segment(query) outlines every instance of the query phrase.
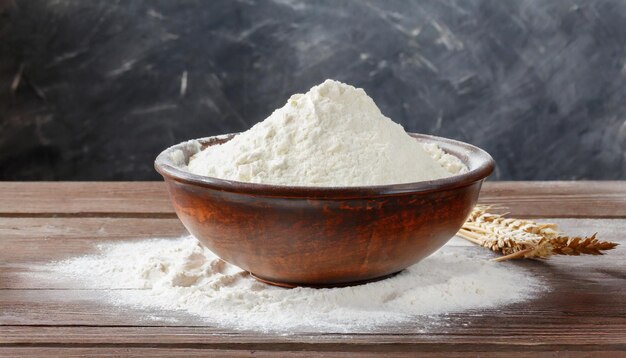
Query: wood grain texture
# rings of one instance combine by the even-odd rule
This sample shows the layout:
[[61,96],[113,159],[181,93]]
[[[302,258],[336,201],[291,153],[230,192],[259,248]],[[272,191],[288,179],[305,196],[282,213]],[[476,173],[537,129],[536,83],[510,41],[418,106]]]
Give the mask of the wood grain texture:
[[524,217],[562,217],[595,218],[603,217],[610,218],[626,218],[626,181],[579,181],[577,182],[488,182],[481,193],[480,202],[502,206],[513,215]]
[[[623,341],[612,337],[599,337],[593,341],[589,340],[589,332],[576,328],[553,335],[546,335],[539,340],[529,327],[519,336],[515,335],[515,329],[507,329],[496,336],[492,330],[482,329],[475,330],[467,328],[467,332],[457,333],[446,332],[442,334],[435,332],[416,334],[393,334],[381,332],[355,333],[345,335],[333,334],[300,333],[281,336],[251,332],[232,332],[228,334],[209,327],[173,326],[164,328],[163,326],[101,326],[0,326],[0,345],[7,346],[43,345],[53,343],[66,346],[95,345],[115,345],[119,346],[137,344],[186,347],[201,346],[249,345],[280,344],[285,346],[312,343],[329,346],[342,344],[347,345],[386,345],[395,344],[399,345],[408,344],[428,346],[441,345],[474,345],[476,350],[481,345],[502,345],[500,349],[513,351],[516,347],[542,347],[565,343],[578,348],[585,346],[601,350],[618,348]],[[512,348],[504,348],[510,344]],[[450,347],[442,349],[455,349]]]
[[[175,217],[174,211],[167,196],[164,182],[0,182],[0,216],[98,216]],[[479,201],[483,203],[495,204],[503,206],[514,215],[529,217],[587,217],[626,218],[626,181],[607,181],[573,182],[552,181],[548,182],[486,182],[483,187]]]
[[[381,357],[415,357],[417,353],[408,346],[382,346],[378,349],[374,349],[370,346],[362,347],[357,347],[352,351],[338,351],[330,349],[326,350],[308,351],[304,349],[308,346],[304,345],[291,350],[260,350],[256,349],[248,350],[189,348],[172,348],[136,347],[114,348],[109,347],[89,348],[73,348],[57,347],[35,348],[13,347],[0,350],[0,357],[28,357],[32,356],[59,357],[140,357],[209,357],[213,356],[229,358],[234,357],[293,357],[297,358],[318,357]],[[540,351],[514,352],[466,350],[464,346],[454,351],[437,352],[419,351],[419,357],[427,358],[444,356],[450,358],[471,357],[509,357],[513,358],[548,357],[586,358],[593,357],[602,358],[606,357],[611,358],[621,356],[622,350],[594,350],[573,352],[569,351],[563,352],[546,350]]]
[[[22,205],[20,215],[8,211],[6,197],[0,196],[0,234],[0,356],[110,356],[199,356],[209,354],[224,356],[373,356],[382,353],[393,356],[408,356],[419,352],[421,356],[495,356],[528,357],[532,356],[607,357],[626,355],[626,234],[626,218],[605,213],[580,218],[574,213],[572,218],[544,218],[558,224],[570,234],[586,234],[597,232],[601,239],[621,242],[620,246],[605,256],[554,257],[547,261],[518,261],[506,263],[517,266],[540,278],[545,284],[546,290],[527,302],[496,309],[450,314],[429,325],[426,329],[418,322],[344,334],[323,334],[308,332],[287,335],[229,330],[182,312],[112,306],[100,299],[107,289],[97,286],[87,287],[68,280],[51,280],[45,274],[45,263],[97,251],[97,244],[155,237],[175,238],[187,234],[183,226],[163,207],[149,211],[149,203],[158,203],[162,195],[162,183],[49,183],[31,184],[10,183],[21,190],[21,198],[34,204]],[[572,210],[613,209],[614,214],[626,211],[625,183],[590,182],[582,195],[583,184],[555,183],[551,192],[549,183],[514,183],[509,187],[497,183],[484,193],[487,198],[510,198],[510,207],[531,214],[535,205],[540,205],[543,215],[563,213],[558,202],[563,199]],[[495,254],[461,241],[454,241],[448,249],[463,252],[482,252],[487,259]],[[131,204],[124,210],[124,196],[135,197],[140,205]],[[54,208],[54,200],[61,192],[69,199]],[[91,206],[88,200],[74,200],[79,195],[92,195]],[[612,203],[592,204],[599,197]],[[112,289],[135,291],[139,288],[120,287]],[[80,187],[79,194],[72,194],[72,186]],[[0,192],[7,193],[7,186],[3,182]]]
[[176,217],[171,205],[163,182],[18,182],[1,182],[0,187],[0,215],[9,216],[23,215],[94,216],[163,216]]

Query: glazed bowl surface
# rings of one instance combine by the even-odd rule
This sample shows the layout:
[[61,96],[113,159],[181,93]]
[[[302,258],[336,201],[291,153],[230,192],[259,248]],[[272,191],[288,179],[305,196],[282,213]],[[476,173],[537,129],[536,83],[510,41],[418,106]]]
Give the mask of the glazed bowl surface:
[[420,261],[444,245],[461,227],[477,201],[482,182],[493,171],[495,164],[490,155],[473,145],[449,139],[419,134],[410,134],[416,141],[436,144],[448,153],[457,156],[470,170],[466,173],[436,180],[393,185],[350,187],[307,187],[270,185],[239,182],[196,175],[182,168],[193,154],[207,146],[226,142],[235,135],[231,134],[184,142],[164,150],[155,160],[155,168],[164,177],[172,203],[178,216],[186,228],[205,246],[225,261],[243,268],[262,281],[286,287],[301,286],[324,287],[352,285],[384,278]]

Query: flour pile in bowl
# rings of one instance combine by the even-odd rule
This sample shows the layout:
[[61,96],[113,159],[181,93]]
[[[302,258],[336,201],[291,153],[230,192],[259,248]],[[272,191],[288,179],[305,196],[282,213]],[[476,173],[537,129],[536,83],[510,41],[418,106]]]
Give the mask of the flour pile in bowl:
[[193,156],[186,169],[195,174],[244,182],[298,186],[362,186],[407,183],[443,178],[467,170],[458,158],[443,152],[435,145],[424,146],[408,135],[401,126],[383,115],[372,99],[362,90],[337,81],[328,80],[305,93],[293,95],[283,107],[276,110],[268,118],[223,144],[211,146]]
[[270,286],[255,280],[246,272],[221,260],[191,237],[177,239],[157,239],[99,245],[100,254],[75,258],[47,266],[44,270],[68,279],[84,288],[109,288],[102,296],[113,304],[160,310],[160,316],[167,316],[167,310],[183,311],[201,318],[209,324],[227,328],[285,332],[313,330],[320,332],[351,332],[404,322],[425,329],[443,315],[455,312],[493,308],[522,301],[528,298],[538,289],[539,281],[522,270],[513,266],[485,261],[483,251],[448,246],[392,278],[359,286],[327,289],[296,288],[287,289]]

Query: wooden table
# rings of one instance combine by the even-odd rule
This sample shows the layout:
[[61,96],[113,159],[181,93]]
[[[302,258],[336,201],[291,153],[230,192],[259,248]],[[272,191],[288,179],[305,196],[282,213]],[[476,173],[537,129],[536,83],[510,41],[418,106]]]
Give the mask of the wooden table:
[[[424,356],[535,356],[540,352],[554,357],[554,350],[568,356],[626,356],[626,182],[509,182],[487,183],[481,196],[481,202],[506,205],[513,215],[544,218],[556,222],[569,232],[583,234],[598,232],[600,238],[619,242],[623,244],[603,257],[556,257],[546,262],[522,261],[503,263],[522,266],[545,281],[550,290],[525,303],[498,309],[452,315],[442,318],[442,323],[424,333],[407,324],[383,331],[349,334],[318,334],[314,332],[281,336],[248,332],[238,332],[211,326],[201,320],[181,313],[174,324],[169,313],[160,319],[145,319],[156,312],[108,306],[97,299],[103,292],[83,287],[62,286],[27,278],[32,265],[94,252],[95,245],[103,241],[135,240],[152,237],[176,237],[186,233],[171,208],[162,183],[13,183],[0,183],[0,356],[71,356],[87,354],[100,355],[201,356],[212,353],[222,356],[308,356],[319,353],[329,356],[370,356],[385,352],[392,356],[403,356],[418,351]],[[485,250],[466,245],[459,250]]]

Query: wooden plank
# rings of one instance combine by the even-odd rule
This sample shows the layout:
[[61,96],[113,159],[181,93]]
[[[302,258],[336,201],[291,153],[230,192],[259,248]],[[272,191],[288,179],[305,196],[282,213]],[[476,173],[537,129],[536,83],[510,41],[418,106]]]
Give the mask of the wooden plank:
[[[189,234],[177,218],[158,219],[152,218],[59,218],[53,217],[39,218],[14,218],[0,217],[0,269],[8,263],[36,262],[61,260],[70,257],[84,254],[95,251],[97,244],[111,241],[135,239],[164,238],[178,237]],[[56,239],[63,239],[67,241],[60,242]]]
[[97,218],[90,217],[86,218],[65,218],[51,217],[19,218],[0,217],[0,240],[12,238],[36,238],[44,240],[60,238],[87,238],[95,240],[109,240],[135,238],[168,237],[177,236],[187,232],[180,221],[176,218],[111,218],[107,217]]
[[624,344],[624,340],[601,336],[596,340],[587,340],[589,333],[576,328],[570,331],[561,332],[557,336],[551,335],[539,340],[532,338],[530,330],[523,333],[523,337],[511,336],[508,331],[497,336],[487,331],[475,331],[469,328],[465,334],[442,333],[392,334],[366,333],[336,334],[303,333],[278,335],[263,333],[238,331],[228,334],[216,332],[216,329],[208,327],[120,327],[100,326],[96,327],[86,326],[75,327],[71,326],[0,326],[0,347],[26,345],[41,346],[52,343],[69,346],[108,344],[122,346],[134,343],[170,346],[189,347],[202,345],[206,348],[219,345],[272,344],[290,345],[317,342],[324,345],[355,344],[368,345],[403,344],[418,344],[423,347],[445,343],[457,345],[489,344],[483,340],[488,334],[492,345],[514,345],[532,347],[538,347],[560,343],[565,343],[575,346],[611,346],[615,349]]
[[[156,309],[144,309],[127,306],[116,306],[105,301],[108,290],[95,290],[82,288],[66,289],[28,289],[24,290],[16,289],[0,289],[0,326],[13,325],[60,326],[77,325],[100,326],[209,326],[206,322],[199,318],[184,312],[174,311],[163,311]],[[128,296],[140,290],[128,290]]]
[[[626,344],[626,320],[624,313],[623,279],[604,277],[598,274],[567,278],[566,273],[558,270],[547,270],[549,274],[556,274],[559,280],[564,280],[563,284],[555,284],[556,279],[544,278],[549,291],[525,302],[494,309],[487,309],[446,315],[434,320],[425,321],[417,318],[415,322],[383,327],[369,331],[355,329],[355,333],[424,337],[432,335],[446,336],[481,336],[480,340],[486,343],[506,341],[512,343],[523,343],[527,340],[567,344],[587,343]],[[189,327],[206,327],[205,333],[210,334],[220,341],[238,332],[183,312],[147,308],[143,309],[126,306],[114,306],[103,301],[103,292],[96,290],[2,290],[0,296],[0,326],[58,326],[165,327],[171,328],[180,326]],[[280,334],[273,335],[256,333],[265,340],[275,337],[282,339]],[[339,331],[337,337],[350,336]],[[538,274],[536,269],[529,274]],[[131,295],[131,290],[124,295]]]
[[511,214],[523,217],[551,217],[602,218],[626,218],[626,181],[579,181],[573,182],[552,181],[548,182],[486,182],[479,200],[482,203],[494,204],[506,207]]
[[[315,344],[322,346],[351,345],[444,345],[460,347],[460,345],[473,346],[475,351],[490,345],[515,345],[529,348],[554,345],[568,346],[579,349],[594,347],[598,349],[626,349],[626,342],[620,331],[608,327],[605,334],[597,335],[599,328],[589,325],[573,324],[570,330],[562,326],[546,323],[546,328],[537,330],[537,325],[532,326],[520,324],[510,327],[490,327],[486,324],[480,327],[466,327],[453,332],[442,329],[426,332],[418,332],[414,329],[406,332],[385,332],[377,331],[357,333],[324,333],[314,332],[278,334],[255,332],[221,330],[213,327],[165,326],[146,327],[138,326],[0,326],[0,347],[29,345],[38,346],[53,344],[68,346],[93,346],[106,344],[119,346],[142,345],[156,345],[185,347],[202,346],[206,348],[228,345],[243,347],[247,345],[282,345]],[[447,323],[451,324],[456,323],[454,319],[450,319]]]
[[[72,348],[64,347],[20,347],[0,348],[0,357],[109,357],[113,356],[134,357],[226,357],[291,357],[296,358],[319,357],[380,357],[384,352],[384,357],[414,357],[418,355],[425,358],[440,357],[458,358],[471,356],[476,357],[501,357],[505,355],[512,358],[549,357],[587,358],[592,357],[618,357],[625,352],[618,350],[588,350],[560,352],[553,347],[547,347],[543,350],[532,350],[524,352],[513,352],[512,349],[521,349],[516,345],[503,350],[487,351],[480,347],[476,350],[460,350],[466,347],[463,347],[454,351],[446,350],[444,346],[437,347],[439,352],[426,351],[420,347],[393,346],[384,346],[379,349],[368,351],[359,350],[339,351],[334,347],[316,351],[311,351],[300,348],[296,350],[265,350],[253,349],[245,350],[223,349],[185,348],[123,347]],[[365,349],[373,349],[370,345]]]
[[[173,212],[163,182],[4,182],[0,184],[0,216],[37,216],[50,215],[69,216],[73,215],[90,216],[134,216],[173,217]],[[626,218],[626,181],[597,181],[579,182],[486,182],[479,201],[508,207],[508,211],[516,215],[530,217],[561,217]]]
[[174,213],[163,182],[1,182],[0,187],[0,215],[11,216],[27,214],[34,215],[53,215],[70,216],[80,215],[103,216],[114,216],[122,214],[140,216],[144,215],[157,216],[168,216],[172,217]]
[[[69,218],[47,217],[24,218],[0,217],[0,244],[4,239],[19,238],[29,238],[45,240],[60,238],[106,240],[137,238],[174,237],[187,232],[177,218],[92,218]],[[538,222],[549,222],[558,224],[561,229],[571,235],[588,235],[597,231],[601,239],[615,241],[624,241],[623,228],[625,219],[543,218]]]

